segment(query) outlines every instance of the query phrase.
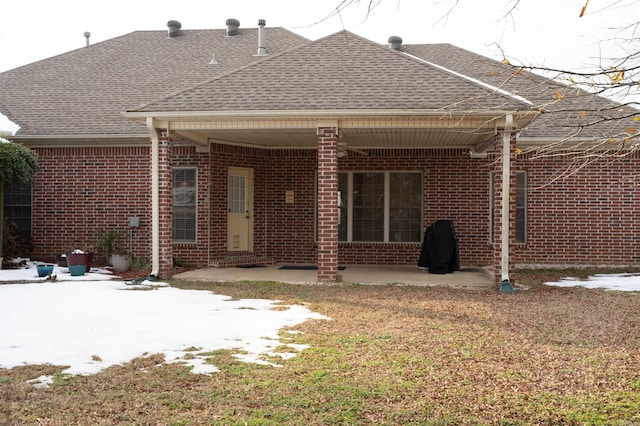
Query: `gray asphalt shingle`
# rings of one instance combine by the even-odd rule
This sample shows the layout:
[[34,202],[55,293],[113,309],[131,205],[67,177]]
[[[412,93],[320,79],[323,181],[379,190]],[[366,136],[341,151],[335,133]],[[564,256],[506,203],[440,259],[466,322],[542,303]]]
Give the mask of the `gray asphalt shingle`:
[[[621,113],[618,104],[582,91],[568,88],[531,72],[518,73],[516,68],[448,44],[404,45],[397,51],[345,31],[312,42],[282,28],[266,28],[268,57],[257,57],[257,29],[241,29],[238,35],[229,37],[224,30],[182,30],[180,37],[168,37],[166,31],[138,31],[5,72],[0,74],[0,111],[21,126],[19,135],[33,136],[80,135],[146,135],[146,128],[123,117],[123,111],[213,111],[382,110],[386,109],[460,111],[497,110],[536,110],[543,105],[549,114],[542,114],[522,135],[529,137],[561,137],[578,129],[580,124]],[[584,136],[601,136],[626,126],[628,122],[607,121],[581,130]],[[554,103],[557,90],[564,94],[563,101]],[[531,100],[531,106],[509,93]],[[214,52],[218,64],[210,64]]]
[[[139,31],[75,50],[12,70],[0,73],[0,111],[21,126],[20,135],[146,134],[146,128],[125,119],[121,112],[151,101],[167,94],[223,74],[257,60],[257,29],[241,29],[238,35],[228,37],[224,29],[210,30],[182,30],[180,37],[168,37],[166,31]],[[266,28],[269,55],[275,55],[309,40],[281,28]],[[215,52],[218,65],[209,64]]]
[[492,90],[345,31],[324,38],[293,49],[284,53],[198,85],[190,89],[145,106],[137,111],[202,111],[331,110],[382,109],[451,110],[528,109],[527,105],[511,97],[500,94]]

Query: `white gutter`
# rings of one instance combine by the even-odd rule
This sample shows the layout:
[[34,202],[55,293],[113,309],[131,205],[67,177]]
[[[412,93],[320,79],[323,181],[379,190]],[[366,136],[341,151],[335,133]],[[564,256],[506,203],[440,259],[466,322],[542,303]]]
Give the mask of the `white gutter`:
[[[222,111],[156,111],[158,112],[136,111],[126,112],[122,114],[126,119],[137,121],[145,120],[151,113],[156,120],[167,120],[208,119],[253,119],[304,118],[316,119],[352,118],[386,117],[393,116],[406,117],[457,118],[472,116],[472,118],[493,118],[513,112],[513,110],[492,109],[480,110],[456,110],[452,111],[443,109],[362,109],[356,110],[340,109],[315,110],[244,110]],[[531,115],[533,118],[538,115],[539,111],[520,111],[521,119]],[[475,80],[479,84],[484,85],[497,91],[502,90]],[[516,95],[509,96],[521,98]]]
[[502,204],[501,227],[501,282],[505,282],[509,283],[509,235],[510,237],[509,228],[510,192],[510,168],[511,146],[510,142],[511,136],[511,129],[513,125],[513,116],[509,113],[505,118],[505,125],[503,133],[502,156]]
[[481,86],[492,91],[500,94],[514,99],[518,101],[523,102],[533,107],[534,103],[530,101],[522,96],[515,94],[495,86],[489,84],[482,81],[466,75],[457,72],[442,66],[423,59],[414,55],[404,52],[400,52],[400,53],[426,64],[471,82]]
[[151,138],[151,156],[152,186],[151,190],[152,216],[152,265],[151,276],[155,277],[159,277],[160,261],[159,226],[159,139],[159,135],[157,130],[154,125],[154,121],[152,117],[147,117],[146,122]]

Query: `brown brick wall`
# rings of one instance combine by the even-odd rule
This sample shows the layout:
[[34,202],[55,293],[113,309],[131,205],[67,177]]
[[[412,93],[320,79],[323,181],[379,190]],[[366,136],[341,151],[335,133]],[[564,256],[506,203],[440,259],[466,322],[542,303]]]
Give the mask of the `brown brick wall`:
[[34,176],[32,205],[33,217],[33,240],[35,245],[33,255],[35,259],[52,260],[56,255],[78,248],[86,248],[95,245],[97,236],[105,230],[116,229],[128,235],[125,243],[129,246],[129,217],[140,216],[140,227],[133,231],[133,251],[136,256],[149,257],[150,243],[150,190],[149,147],[88,147],[84,148],[35,148],[39,161],[39,172]]
[[[640,152],[627,157],[616,159],[602,158],[582,168],[578,173],[570,174],[564,179],[555,180],[557,173],[567,169],[567,164],[572,158],[560,157],[537,159],[524,157],[516,161],[517,168],[528,171],[529,190],[528,195],[528,244],[517,246],[516,259],[518,263],[555,264],[640,264],[640,185]],[[569,170],[577,170],[575,165]]]
[[[513,161],[514,169],[528,170],[528,244],[515,246],[514,260],[518,263],[640,264],[640,182],[638,175],[640,155],[614,161],[602,160],[585,168],[581,172],[562,181],[549,184],[553,172],[563,168],[565,160],[561,157],[541,160],[520,156]],[[227,165],[255,168],[255,253],[272,257],[278,262],[315,263],[317,248],[315,238],[315,203],[317,150],[268,150],[212,144],[212,153],[197,153],[193,147],[173,147],[173,166],[198,166],[198,241],[194,244],[173,244],[173,256],[188,264],[205,265],[209,260],[226,256]],[[128,233],[128,217],[140,216],[140,228],[134,230],[134,256],[151,257],[149,146],[137,147],[37,148],[41,170],[34,178],[33,216],[34,259],[51,259],[57,254],[92,242],[99,231],[116,227]],[[424,227],[439,219],[452,219],[459,239],[461,262],[465,265],[491,265],[495,251],[489,241],[489,177],[493,159],[471,159],[465,150],[437,150],[401,149],[371,151],[367,157],[354,152],[339,160],[338,171],[401,170],[422,172],[425,195],[423,205]],[[416,264],[421,243],[339,243],[339,263]],[[285,203],[286,191],[293,191],[294,203]]]
[[[281,261],[291,263],[316,263],[315,226],[315,215],[314,211],[316,184],[317,150],[299,150],[297,151],[278,151],[272,152],[267,161],[266,165],[269,171],[265,177],[264,198],[266,202],[265,214],[262,222],[267,235],[267,254]],[[293,191],[293,203],[286,203],[286,191]]]

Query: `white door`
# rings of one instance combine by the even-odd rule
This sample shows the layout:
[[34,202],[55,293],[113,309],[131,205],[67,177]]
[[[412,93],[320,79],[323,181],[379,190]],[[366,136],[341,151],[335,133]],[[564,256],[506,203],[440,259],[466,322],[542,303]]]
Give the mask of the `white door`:
[[228,200],[227,241],[228,251],[232,252],[243,251],[253,251],[253,169],[248,168],[230,167],[228,173]]

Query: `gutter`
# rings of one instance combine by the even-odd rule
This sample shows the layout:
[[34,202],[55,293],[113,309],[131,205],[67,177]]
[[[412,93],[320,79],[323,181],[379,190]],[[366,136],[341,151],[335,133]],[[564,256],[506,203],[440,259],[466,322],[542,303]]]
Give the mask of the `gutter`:
[[[221,111],[129,111],[122,114],[125,118],[133,121],[144,122],[148,116],[153,116],[156,120],[183,121],[198,119],[238,119],[242,120],[253,119],[282,119],[301,118],[318,120],[321,119],[367,118],[410,117],[423,117],[449,119],[458,119],[468,117],[486,119],[495,119],[506,114],[513,114],[513,110],[492,109],[474,110],[419,109],[360,109],[354,110],[348,109],[317,110],[243,110]],[[533,120],[540,112],[536,111],[518,111],[519,119],[529,118]]]

